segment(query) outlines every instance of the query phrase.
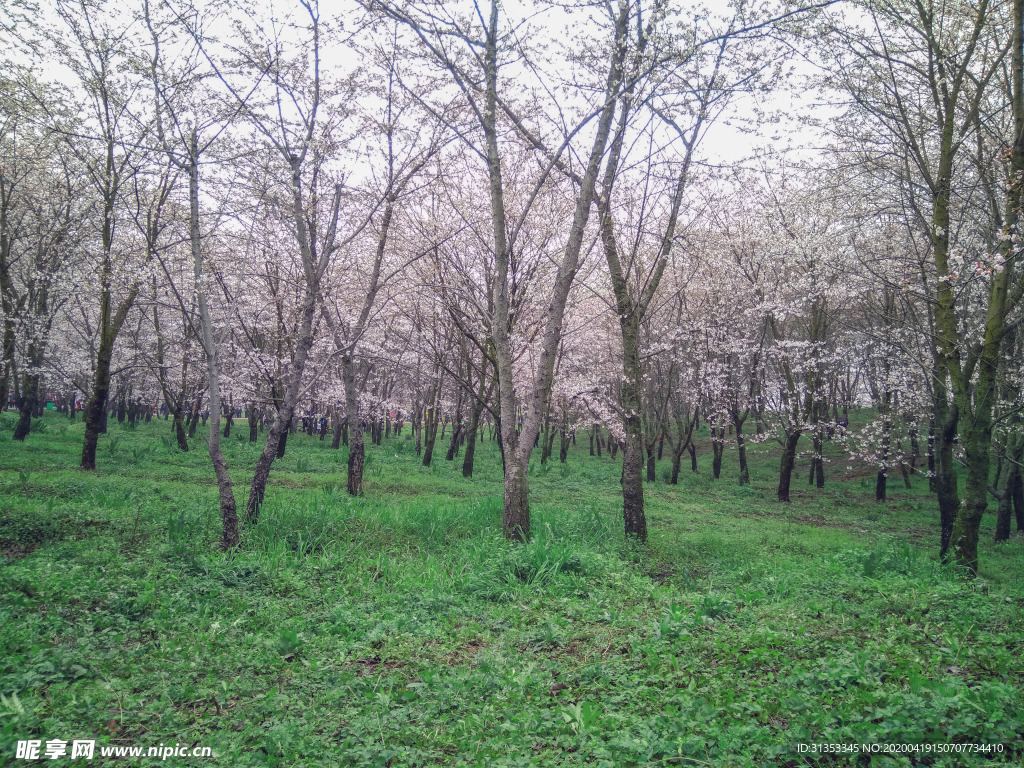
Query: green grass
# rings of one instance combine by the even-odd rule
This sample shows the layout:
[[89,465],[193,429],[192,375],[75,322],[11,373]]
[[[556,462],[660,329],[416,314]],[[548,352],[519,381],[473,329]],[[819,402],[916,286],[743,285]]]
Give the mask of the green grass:
[[[722,480],[710,478],[710,448],[701,445],[701,473],[684,472],[677,487],[660,482],[670,462],[659,462],[657,483],[645,486],[651,541],[642,549],[623,541],[618,461],[588,457],[583,438],[566,465],[534,463],[531,482],[534,538],[518,548],[501,541],[500,459],[493,443],[480,445],[474,479],[461,478],[461,459],[423,468],[406,436],[368,447],[364,498],[345,494],[345,451],[300,434],[289,438],[287,456],[275,464],[260,525],[244,531],[241,551],[220,554],[216,485],[203,446],[179,453],[163,420],[128,431],[115,423],[101,440],[97,473],[77,471],[83,426],[47,414],[23,445],[11,441],[12,414],[3,414],[0,426],[0,766],[29,764],[13,758],[16,739],[98,739],[104,746],[209,745],[218,765],[347,766],[492,765],[723,766],[1020,764],[1024,756],[1022,537],[994,547],[987,517],[980,578],[971,582],[937,562],[937,509],[921,476],[907,492],[897,476],[886,504],[873,503],[874,480],[866,467],[849,469],[834,447],[826,490],[806,488],[806,462],[799,465],[792,505],[773,502],[778,452],[771,444],[751,446],[751,488],[736,487],[735,454],[727,452]],[[261,444],[249,445],[244,425],[225,444],[240,503]],[[800,744],[922,744],[929,752],[865,755],[800,752]],[[966,744],[997,745],[1003,752],[934,752]],[[45,764],[126,765],[97,751],[96,758]],[[167,765],[211,763],[171,757]],[[134,758],[131,765],[158,764],[159,758]]]

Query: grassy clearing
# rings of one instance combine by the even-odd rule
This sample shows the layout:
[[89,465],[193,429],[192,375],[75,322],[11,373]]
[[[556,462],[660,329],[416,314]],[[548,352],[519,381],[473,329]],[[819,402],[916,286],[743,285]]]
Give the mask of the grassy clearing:
[[[11,442],[12,420],[4,414],[0,426],[0,765],[28,765],[13,758],[16,739],[98,739],[106,746],[212,746],[216,764],[289,766],[548,765],[660,766],[937,765],[1021,764],[1024,754],[1022,537],[982,550],[982,578],[968,583],[937,563],[937,511],[923,478],[876,506],[872,478],[836,459],[826,491],[804,490],[786,507],[772,501],[778,455],[765,445],[753,447],[751,488],[735,487],[728,453],[722,481],[710,479],[709,463],[674,486],[647,485],[651,543],[641,550],[622,541],[617,463],[574,448],[567,463],[533,467],[534,540],[518,549],[500,540],[500,465],[494,444],[481,446],[475,479],[463,480],[459,462],[422,467],[405,437],[368,447],[365,498],[345,495],[345,453],[304,435],[289,438],[287,457],[275,465],[261,523],[245,533],[242,551],[220,555],[216,489],[204,449],[178,453],[164,421],[129,430],[114,424],[101,441],[98,473],[77,471],[82,426],[46,416],[24,445]],[[801,752],[799,744],[994,745],[1004,751],[859,755]],[[240,501],[258,450],[241,433],[226,443]],[[82,765],[127,764],[98,755]],[[131,765],[157,764],[158,758],[134,758]],[[171,757],[166,764],[211,763]]]

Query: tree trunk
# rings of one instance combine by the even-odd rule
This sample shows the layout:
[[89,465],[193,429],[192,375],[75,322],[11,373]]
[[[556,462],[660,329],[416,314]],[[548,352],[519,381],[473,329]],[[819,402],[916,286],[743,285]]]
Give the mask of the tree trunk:
[[26,436],[30,433],[32,414],[37,404],[39,388],[39,375],[24,374],[24,380],[22,394],[19,404],[19,418],[14,431],[13,437],[14,441],[24,441]]
[[936,492],[940,515],[940,558],[945,562],[948,557],[954,522],[960,504],[957,472],[953,452],[953,448],[957,427],[956,408],[950,408],[947,403],[944,408],[936,408],[935,460],[936,464]]
[[749,472],[746,453],[746,446],[744,437],[742,433],[742,428],[745,418],[734,412],[732,420],[735,431],[735,436],[739,465],[739,485],[744,486],[749,484]]
[[356,380],[356,361],[349,353],[342,356],[342,372],[346,404],[346,424],[348,428],[349,450],[347,468],[347,490],[350,495],[358,496],[363,494],[363,475],[365,463],[365,448],[362,424],[358,410],[358,390]]
[[426,433],[424,437],[424,444],[422,466],[429,467],[432,461],[432,454],[436,438],[436,434],[438,426],[436,420],[432,419],[428,413],[425,425]]
[[440,386],[438,386],[436,393],[432,399],[433,403],[431,407],[425,412],[424,426],[425,432],[424,436],[423,459],[422,464],[426,467],[430,466],[432,459],[432,455],[437,435],[439,425],[440,417],[438,413],[438,406],[440,398]]
[[1006,471],[998,487],[996,497],[998,502],[996,526],[994,536],[994,542],[1007,541],[1010,537],[1013,512],[1013,493],[1020,476],[1020,465],[1006,461]]
[[422,441],[423,413],[422,409],[417,408],[415,414],[412,428],[416,435],[415,446],[415,452],[417,456],[422,456]]
[[815,432],[813,438],[814,453],[813,460],[813,465],[815,477],[815,486],[819,489],[823,489],[825,485],[824,465],[823,454],[823,444],[824,440],[822,431],[819,426]]
[[524,542],[529,540],[530,534],[529,493],[528,480],[519,463],[515,461],[513,456],[506,464],[504,490],[503,532],[507,540]]
[[[110,365],[114,339],[106,334],[101,334],[100,343],[97,353],[92,392],[84,412],[85,424],[85,433],[80,467],[84,470],[96,470],[96,455],[99,435],[105,426],[106,402],[108,396],[110,380]],[[104,303],[101,296],[101,310]]]
[[475,447],[477,436],[477,429],[480,416],[482,412],[483,404],[478,402],[473,409],[470,428],[467,434],[466,444],[462,472],[464,478],[471,478],[473,474]]
[[332,407],[331,411],[332,427],[332,435],[331,450],[339,450],[340,448],[342,436],[342,419],[338,411],[337,407]]
[[[888,412],[888,402],[883,402],[883,412],[882,416],[883,422],[883,430],[881,442],[878,454],[878,469],[876,480],[875,499],[877,503],[886,501],[887,483],[887,478],[889,466],[889,454],[892,424]],[[888,400],[889,393],[886,393],[886,400]]]
[[1013,504],[1016,521],[1017,532],[1024,532],[1024,482],[1022,482],[1021,471],[1017,466],[1016,471],[1017,476],[1012,490]]
[[445,461],[453,461],[460,444],[463,427],[461,419],[458,415],[453,427],[453,431],[448,449],[445,456]]
[[[645,542],[647,538],[647,531],[644,507],[643,479],[642,474],[644,447],[639,416],[631,416],[626,419],[627,434],[623,460],[622,480],[623,496],[623,513],[626,538],[633,538],[640,542]],[[653,457],[653,451],[649,456],[649,464],[648,473],[650,473],[650,461]]]
[[[287,428],[283,428],[279,438],[274,456],[277,459],[285,458],[288,436],[291,430]],[[276,423],[281,420],[280,414],[275,422]]]
[[725,429],[722,415],[716,415],[710,422],[710,429],[712,441],[713,459],[713,479],[720,479],[721,470],[725,444]]
[[248,408],[247,412],[249,428],[249,443],[256,443],[258,436],[258,418],[256,414],[255,404],[251,403]]
[[172,425],[176,438],[179,449],[183,452],[187,452],[189,448],[182,407],[179,405],[174,412],[174,420]]
[[794,430],[786,433],[786,438],[783,445],[783,451],[780,463],[780,479],[778,489],[778,501],[790,503],[790,489],[791,479],[795,463],[796,449],[801,434],[799,430]]

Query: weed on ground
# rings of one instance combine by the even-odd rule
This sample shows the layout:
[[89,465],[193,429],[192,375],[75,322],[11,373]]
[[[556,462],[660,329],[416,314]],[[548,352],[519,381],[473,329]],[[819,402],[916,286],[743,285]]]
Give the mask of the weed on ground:
[[[874,479],[836,467],[824,489],[802,488],[789,506],[772,500],[777,455],[764,445],[751,448],[751,487],[736,486],[728,452],[722,479],[714,480],[704,463],[674,486],[659,482],[645,486],[651,539],[644,548],[623,540],[618,462],[573,448],[566,464],[534,462],[530,483],[534,537],[522,547],[501,540],[500,456],[493,442],[479,444],[473,479],[461,478],[461,459],[423,467],[407,434],[368,447],[364,497],[345,493],[346,454],[313,437],[294,435],[274,469],[259,524],[245,529],[240,550],[221,554],[216,486],[202,442],[183,454],[162,420],[128,429],[114,423],[101,439],[98,472],[77,470],[83,426],[48,414],[22,444],[11,441],[12,422],[5,413],[0,430],[0,765],[30,764],[15,757],[17,740],[95,739],[96,756],[46,764],[118,765],[209,764],[212,758],[104,757],[99,748],[211,747],[214,764],[238,766],[797,766],[801,765],[944,766],[1019,764],[1024,757],[1022,538],[983,547],[981,577],[972,581],[937,561],[938,513],[924,477],[916,476],[881,505],[873,502]],[[224,444],[240,503],[259,448],[242,428]]]

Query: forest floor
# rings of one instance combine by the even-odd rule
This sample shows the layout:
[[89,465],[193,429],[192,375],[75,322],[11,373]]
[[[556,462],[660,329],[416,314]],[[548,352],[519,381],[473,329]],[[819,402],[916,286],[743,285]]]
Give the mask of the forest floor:
[[[220,554],[216,485],[204,445],[180,453],[164,420],[130,429],[113,421],[101,440],[97,472],[78,471],[84,425],[47,414],[22,445],[11,440],[14,413],[0,419],[0,766],[34,764],[16,757],[17,741],[41,741],[39,764],[283,766],[713,766],[892,765],[976,766],[1024,763],[1024,535],[993,546],[993,516],[984,519],[980,578],[971,581],[937,562],[938,512],[924,476],[891,479],[888,502],[874,503],[874,476],[834,451],[823,491],[806,486],[807,461],[799,464],[792,504],[774,502],[779,449],[769,444],[751,446],[751,487],[736,486],[735,452],[727,452],[721,480],[711,478],[708,436],[699,446],[700,469],[667,486],[668,458],[658,463],[658,482],[645,486],[650,540],[645,548],[627,544],[622,533],[619,461],[589,456],[584,436],[565,463],[534,461],[531,479],[533,541],[518,548],[501,541],[501,469],[495,443],[483,442],[472,480],[440,450],[424,468],[407,434],[368,448],[364,497],[345,494],[346,451],[300,434],[289,438],[286,456],[275,463],[260,523],[244,531],[241,550]],[[250,445],[244,420],[224,444],[241,507],[262,441]],[[48,741],[96,740],[94,758],[44,759]],[[145,757],[150,747],[211,748],[213,757]],[[110,757],[119,749],[140,749],[143,757]]]

